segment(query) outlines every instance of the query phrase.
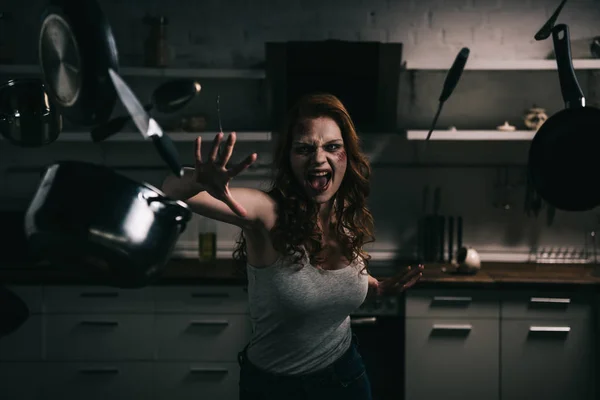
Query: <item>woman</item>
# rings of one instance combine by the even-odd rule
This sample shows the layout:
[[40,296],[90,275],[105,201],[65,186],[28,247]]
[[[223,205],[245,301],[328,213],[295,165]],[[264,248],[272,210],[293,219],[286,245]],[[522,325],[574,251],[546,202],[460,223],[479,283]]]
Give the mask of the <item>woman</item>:
[[365,271],[369,256],[362,247],[373,240],[373,219],[366,205],[369,188],[370,165],[362,153],[354,125],[344,106],[336,97],[324,93],[304,96],[291,110],[274,158],[276,174],[271,190],[267,192],[246,188],[229,188],[229,181],[256,161],[258,155],[252,154],[237,165],[227,167],[235,142],[235,133],[229,134],[223,153],[218,155],[223,133],[216,135],[207,161],[201,159],[201,138],[196,139],[196,168],[189,169],[181,180],[169,176],[162,187],[167,195],[186,201],[193,211],[210,218],[239,226],[242,232],[233,256],[244,263],[247,272],[250,313],[254,328],[253,338],[240,355],[240,400],[290,399],[371,400],[370,383],[351,332],[349,315],[364,302],[367,295],[380,295],[390,291],[400,292],[411,286],[420,278],[423,267],[409,268],[398,276],[380,282]]

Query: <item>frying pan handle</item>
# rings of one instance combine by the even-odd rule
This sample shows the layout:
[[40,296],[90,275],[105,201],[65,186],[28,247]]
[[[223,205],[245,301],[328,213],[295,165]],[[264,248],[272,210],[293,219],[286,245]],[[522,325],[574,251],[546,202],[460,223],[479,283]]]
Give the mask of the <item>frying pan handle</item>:
[[[155,202],[160,203],[166,206],[181,208],[182,206],[180,202],[163,196],[154,196],[150,197],[143,195],[143,199],[146,200],[149,205]],[[181,215],[176,215],[176,221],[179,225],[180,233],[182,233],[186,228],[187,223],[189,219]]]
[[558,24],[552,30],[553,42],[555,51],[561,91],[566,108],[576,108],[585,107],[585,98],[577,80],[572,62],[569,29],[566,24]]

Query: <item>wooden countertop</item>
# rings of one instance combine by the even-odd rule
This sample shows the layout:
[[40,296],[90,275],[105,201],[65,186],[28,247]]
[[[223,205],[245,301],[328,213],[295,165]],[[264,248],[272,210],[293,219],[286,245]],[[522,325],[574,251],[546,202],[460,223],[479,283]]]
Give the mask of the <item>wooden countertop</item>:
[[[417,285],[428,287],[466,285],[529,284],[596,285],[600,285],[600,265],[560,264],[491,263],[483,263],[480,271],[472,275],[465,275],[443,272],[449,266],[442,264],[427,264],[421,282]],[[232,260],[223,259],[202,263],[195,259],[173,259],[156,284],[245,284],[246,277],[237,270]],[[0,267],[0,282],[8,284],[91,284],[98,283],[81,272],[49,267],[19,265]],[[375,265],[371,272],[379,279],[391,274],[380,275]],[[395,271],[388,263],[386,271]],[[408,263],[398,263],[401,269]]]

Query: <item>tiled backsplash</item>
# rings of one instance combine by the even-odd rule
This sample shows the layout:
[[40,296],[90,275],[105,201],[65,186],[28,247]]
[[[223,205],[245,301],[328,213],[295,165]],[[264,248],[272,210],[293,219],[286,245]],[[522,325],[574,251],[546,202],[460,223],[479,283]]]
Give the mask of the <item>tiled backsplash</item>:
[[[188,1],[152,2],[113,0],[100,1],[113,27],[123,65],[140,64],[146,31],[141,21],[146,12],[167,15],[170,20],[168,32],[175,57],[172,66],[260,68],[264,60],[263,41],[328,38],[404,42],[404,59],[431,61],[450,65],[460,47],[470,46],[472,59],[543,59],[551,50],[551,41],[535,42],[532,37],[559,1],[503,0],[322,1],[304,0],[282,1]],[[388,257],[398,251],[403,255],[411,255],[414,249],[417,220],[422,213],[421,196],[423,185],[440,186],[442,192],[441,215],[464,216],[464,243],[480,250],[485,259],[527,259],[532,248],[542,253],[544,249],[581,250],[585,247],[585,233],[597,228],[596,213],[557,213],[554,224],[547,227],[544,210],[538,217],[527,217],[523,211],[524,191],[522,175],[528,148],[528,142],[501,143],[430,142],[425,154],[421,142],[408,142],[401,134],[377,135],[362,133],[367,151],[371,153],[374,164],[370,205],[375,216],[377,241],[372,247],[376,258]],[[556,71],[466,71],[453,96],[446,105],[439,121],[439,129],[455,126],[460,129],[493,129],[507,121],[521,129],[524,111],[534,105],[545,107],[550,114],[563,107]],[[43,166],[60,159],[75,159],[122,167],[140,167],[121,171],[135,179],[159,186],[167,171],[150,168],[162,165],[150,143],[56,143],[41,149],[18,149],[0,141],[0,193],[5,197],[30,198],[40,177],[36,172],[16,172],[13,168],[19,166]],[[185,114],[204,113],[208,118],[208,130],[217,130],[215,99],[220,94],[224,130],[269,130],[264,81],[249,79],[202,79],[202,94],[175,118]],[[445,76],[444,71],[403,72],[400,89],[400,128],[428,129]],[[570,24],[575,57],[585,57],[587,39],[599,34],[600,7],[597,0],[580,0],[566,5],[560,21]],[[15,63],[35,63],[36,25],[43,1],[11,2],[0,8],[11,10],[16,21],[15,33],[19,39]],[[510,212],[493,207],[498,195],[495,185],[498,166],[512,164],[510,177],[517,183],[509,198],[514,206]],[[589,105],[599,105],[598,72],[577,71]],[[259,152],[259,161],[268,162],[273,143],[238,143],[235,156],[241,158],[250,152]],[[238,229],[218,223],[218,246],[223,257],[229,254]],[[146,99],[162,79],[127,77],[141,99]],[[194,255],[198,222],[197,218],[181,238],[181,245]],[[236,181],[236,185],[267,187],[267,178],[248,175]],[[176,144],[185,163],[192,163],[193,147],[191,134],[189,142]],[[114,115],[125,112],[119,104]],[[16,76],[0,76],[3,81]]]

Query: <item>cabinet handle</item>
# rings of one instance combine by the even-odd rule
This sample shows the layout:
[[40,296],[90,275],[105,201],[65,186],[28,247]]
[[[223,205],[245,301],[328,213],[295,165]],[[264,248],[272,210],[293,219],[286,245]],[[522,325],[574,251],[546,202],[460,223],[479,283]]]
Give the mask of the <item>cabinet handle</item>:
[[84,293],[80,293],[80,297],[85,298],[112,298],[117,297],[120,295],[116,292],[82,292]]
[[229,370],[224,368],[210,368],[196,367],[192,367],[189,369],[189,373],[194,374],[226,374],[230,371]]
[[80,325],[87,326],[101,326],[105,327],[112,326],[110,327],[118,326],[118,322],[116,321],[82,321],[81,320]]
[[103,368],[83,368],[79,370],[79,373],[84,374],[93,374],[97,375],[102,374],[119,374],[119,369],[114,367],[105,367]]
[[570,332],[571,328],[568,326],[530,326],[529,331],[530,332],[534,332],[553,333],[566,333]]
[[434,324],[433,326],[433,330],[454,331],[471,331],[472,329],[472,325],[470,324]]
[[229,296],[228,294],[224,293],[192,293],[189,295],[193,298],[228,298]]
[[466,296],[434,296],[433,299],[434,302],[470,302],[472,301],[472,297]]
[[535,297],[531,297],[530,302],[533,303],[555,304],[568,304],[572,301],[571,300],[570,298],[553,298]]
[[189,325],[194,326],[225,326],[229,325],[229,321],[227,320],[193,320],[195,321],[190,321]]
[[377,323],[377,317],[366,317],[362,318],[351,318],[351,325],[373,325]]

